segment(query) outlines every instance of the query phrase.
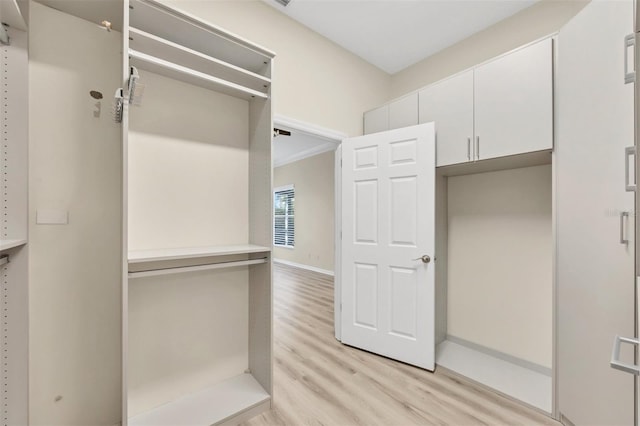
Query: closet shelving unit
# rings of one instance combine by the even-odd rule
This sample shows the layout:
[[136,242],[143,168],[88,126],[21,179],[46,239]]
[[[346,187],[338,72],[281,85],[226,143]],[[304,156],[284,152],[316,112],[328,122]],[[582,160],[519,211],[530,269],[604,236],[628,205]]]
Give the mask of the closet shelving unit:
[[[122,120],[125,170],[124,187],[124,254],[126,252],[123,295],[123,423],[131,425],[187,424],[192,425],[235,424],[253,416],[270,407],[272,394],[272,282],[271,259],[272,224],[272,196],[271,140],[272,136],[271,81],[273,53],[196,17],[155,0],[125,0],[123,26],[124,59],[123,64],[125,104]],[[191,246],[174,235],[158,247],[156,242],[132,244],[131,231],[137,226],[132,214],[132,197],[131,180],[136,164],[129,159],[130,148],[136,143],[133,131],[135,118],[134,108],[149,107],[143,98],[141,106],[130,105],[128,89],[131,67],[138,69],[142,83],[147,77],[156,83],[146,88],[146,93],[162,91],[159,83],[191,85],[188,90],[202,90],[219,100],[230,97],[236,106],[239,99],[246,103],[247,137],[233,150],[246,152],[248,176],[237,178],[238,171],[220,170],[214,182],[188,182],[206,197],[219,186],[232,185],[248,199],[247,222],[240,224],[239,236],[233,241],[215,234],[207,235],[207,243]],[[133,305],[157,299],[153,289],[168,286],[178,292],[187,281],[192,286],[194,278],[208,286],[226,285],[220,271],[236,275],[247,289],[244,303],[247,319],[233,334],[247,337],[243,357],[247,360],[244,370],[211,383],[201,380],[174,378],[183,392],[168,399],[153,389],[155,377],[144,390],[148,395],[140,395],[140,389],[132,389],[131,377],[140,366],[131,360],[157,356],[153,346],[144,354],[140,354],[141,346],[130,337],[132,321],[139,321],[139,312],[134,320],[131,311],[141,308]],[[228,332],[216,337],[220,324],[211,324],[213,331],[193,342],[194,347],[212,339],[221,347],[227,346]],[[153,329],[153,321],[145,318],[143,327],[149,327],[149,334],[162,334],[163,330]],[[204,167],[196,157],[191,165],[183,158],[178,167]],[[177,216],[172,221],[186,227],[199,226]],[[150,298],[131,297],[131,291],[140,291],[142,285]],[[225,145],[230,141],[217,141],[214,133],[208,143]],[[210,359],[210,364],[225,363],[229,360]],[[227,214],[244,217],[231,208]],[[159,223],[157,233],[163,233],[163,225]],[[239,327],[230,320],[226,327]],[[195,206],[180,206],[187,212]],[[212,303],[224,304],[225,300],[212,300]],[[179,363],[181,354],[173,355]]]
[[0,318],[0,361],[3,367],[0,377],[0,391],[3,401],[0,407],[0,425],[27,424],[28,414],[28,236],[28,57],[27,22],[16,0],[0,1],[0,16],[4,41],[8,36],[8,43],[0,42],[0,78],[2,89],[0,93],[0,124],[2,128],[0,135],[0,166],[2,178],[0,182],[2,197],[0,203]]

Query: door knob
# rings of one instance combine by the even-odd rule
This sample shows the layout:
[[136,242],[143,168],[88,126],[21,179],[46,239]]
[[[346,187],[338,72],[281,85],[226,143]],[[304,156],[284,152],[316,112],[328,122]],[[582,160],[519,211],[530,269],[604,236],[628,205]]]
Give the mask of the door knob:
[[424,255],[418,258],[414,259],[411,260],[420,260],[424,263],[426,264],[430,262],[431,260],[431,259],[429,255]]

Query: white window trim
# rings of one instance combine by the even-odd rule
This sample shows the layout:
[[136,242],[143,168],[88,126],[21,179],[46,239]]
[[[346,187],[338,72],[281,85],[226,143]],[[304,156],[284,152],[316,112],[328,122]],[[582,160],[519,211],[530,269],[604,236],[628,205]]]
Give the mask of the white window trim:
[[[273,212],[273,221],[272,225],[273,233],[274,237],[272,243],[274,247],[290,249],[295,249],[295,246],[290,245],[276,244],[275,241],[275,213]],[[295,184],[289,184],[273,188],[272,197],[274,197],[277,192],[293,190],[295,194]],[[272,209],[275,210],[275,207]],[[294,217],[295,219],[295,212]]]

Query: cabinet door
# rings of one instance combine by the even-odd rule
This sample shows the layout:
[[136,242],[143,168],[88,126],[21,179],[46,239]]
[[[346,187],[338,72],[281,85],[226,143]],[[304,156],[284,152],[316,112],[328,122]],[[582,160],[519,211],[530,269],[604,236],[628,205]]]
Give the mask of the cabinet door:
[[553,115],[552,40],[548,39],[502,57],[474,70],[476,159],[484,159],[537,151],[552,148]]
[[369,134],[389,130],[389,107],[390,106],[386,105],[364,113],[364,134]]
[[471,70],[454,77],[428,87],[419,93],[419,123],[435,122],[436,132],[436,166],[442,166],[470,161],[473,157],[473,103],[473,71]]
[[[557,244],[558,356],[559,410],[573,425],[634,425],[634,379],[632,375],[610,368],[609,364],[615,335],[634,336],[634,232],[633,223],[634,193],[624,191],[624,148],[634,144],[634,87],[623,83],[623,38],[633,31],[633,1],[620,1],[592,1],[559,32],[558,93],[558,143],[555,150],[557,162]],[[633,352],[622,352],[623,361],[633,365]],[[628,211],[629,217],[619,216]],[[630,241],[621,245],[622,239]]]
[[418,93],[414,93],[390,103],[389,106],[389,130],[416,125],[418,124]]

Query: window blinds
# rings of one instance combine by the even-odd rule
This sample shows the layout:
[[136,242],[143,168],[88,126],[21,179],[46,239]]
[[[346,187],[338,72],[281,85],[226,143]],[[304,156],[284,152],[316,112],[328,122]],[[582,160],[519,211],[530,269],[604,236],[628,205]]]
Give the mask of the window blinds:
[[293,186],[281,188],[274,190],[274,245],[281,246],[294,247],[295,239],[294,211],[295,197],[295,192]]

